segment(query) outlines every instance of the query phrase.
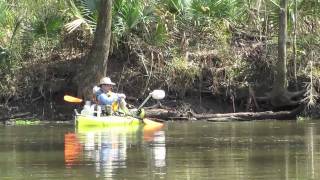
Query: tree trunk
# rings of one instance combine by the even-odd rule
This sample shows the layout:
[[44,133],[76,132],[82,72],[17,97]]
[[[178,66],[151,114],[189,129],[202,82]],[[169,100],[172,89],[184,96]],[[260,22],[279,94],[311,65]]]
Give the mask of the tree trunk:
[[93,86],[103,77],[106,76],[108,58],[109,54],[111,33],[112,33],[111,29],[112,11],[112,0],[101,0],[100,5],[97,25],[94,37],[93,45],[88,55],[84,66],[81,70],[76,78],[78,86],[78,96],[82,97],[85,99],[91,99]]
[[271,93],[271,104],[274,106],[281,106],[285,105],[288,101],[289,100],[286,95],[287,93],[287,69],[286,65],[287,63],[286,50],[287,28],[287,0],[281,0],[280,5],[279,27],[278,48],[278,59],[275,65],[275,73],[274,78],[273,89]]
[[297,0],[294,0],[294,19],[293,36],[294,36],[293,39],[293,55],[294,71],[294,77],[296,85],[296,90],[298,90],[297,83],[297,40],[296,42],[297,38],[297,21],[298,17],[297,6]]

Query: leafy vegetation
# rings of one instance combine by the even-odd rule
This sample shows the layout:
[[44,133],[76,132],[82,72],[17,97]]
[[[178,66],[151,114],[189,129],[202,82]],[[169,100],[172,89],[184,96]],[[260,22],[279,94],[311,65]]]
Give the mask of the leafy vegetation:
[[[137,59],[135,73],[127,73],[125,79],[132,79],[144,77],[153,82],[150,86],[161,84],[174,92],[185,92],[191,89],[198,88],[197,81],[206,81],[206,90],[212,90],[213,94],[229,94],[224,92],[233,88],[245,87],[249,85],[268,88],[273,79],[272,66],[277,57],[277,48],[276,44],[279,19],[279,0],[161,0],[116,0],[113,7],[112,38],[114,53],[124,52],[129,54]],[[0,97],[6,102],[13,97],[31,95],[36,86],[39,92],[39,82],[45,81],[42,77],[26,76],[20,77],[18,71],[33,64],[51,63],[52,55],[61,54],[65,51],[74,52],[77,47],[72,46],[65,50],[66,44],[89,43],[96,26],[99,0],[65,0],[61,1],[49,0],[23,0],[19,1],[9,0],[0,0],[0,77]],[[309,82],[307,99],[311,104],[317,100],[315,94],[318,90],[319,86],[318,82],[320,42],[320,2],[316,0],[289,0],[288,31],[289,38],[288,47],[288,54],[289,84],[294,83],[295,70],[301,85]],[[309,78],[312,68],[314,80]],[[88,52],[82,49],[78,54]],[[314,63],[309,69],[310,61]],[[26,86],[30,89],[25,90]]]
[[40,124],[40,120],[36,119],[29,119],[31,120],[25,119],[16,119],[12,124],[19,126],[27,126],[34,125],[38,125]]

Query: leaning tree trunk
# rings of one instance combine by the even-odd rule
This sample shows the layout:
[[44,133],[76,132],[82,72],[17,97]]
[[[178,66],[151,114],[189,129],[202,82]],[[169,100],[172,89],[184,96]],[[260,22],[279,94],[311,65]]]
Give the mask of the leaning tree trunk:
[[112,0],[101,0],[100,2],[98,20],[96,30],[94,36],[93,46],[92,46],[90,51],[87,57],[86,62],[80,72],[78,72],[76,79],[78,86],[78,96],[83,97],[86,99],[90,99],[92,95],[92,89],[95,83],[97,83],[99,79],[106,75],[108,58],[109,54],[111,33],[112,33],[111,29],[112,11]]
[[290,100],[287,96],[287,65],[286,67],[287,62],[286,51],[287,29],[287,0],[281,0],[280,5],[279,27],[278,48],[278,59],[275,65],[275,73],[274,78],[273,89],[271,93],[271,104],[276,107],[283,106],[287,104]]

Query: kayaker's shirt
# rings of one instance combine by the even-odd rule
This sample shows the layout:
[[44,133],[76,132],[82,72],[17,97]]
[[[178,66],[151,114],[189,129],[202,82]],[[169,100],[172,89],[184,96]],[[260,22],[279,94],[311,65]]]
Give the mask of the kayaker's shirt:
[[110,91],[107,93],[103,92],[100,88],[96,93],[96,97],[100,105],[112,105],[112,103],[119,100],[118,94],[116,93],[114,93]]

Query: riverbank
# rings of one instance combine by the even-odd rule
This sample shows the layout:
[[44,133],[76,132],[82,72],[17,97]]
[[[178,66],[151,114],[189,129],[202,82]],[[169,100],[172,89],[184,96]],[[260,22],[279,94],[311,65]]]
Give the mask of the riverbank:
[[[201,120],[215,122],[243,121],[262,120],[293,120],[297,118],[306,117],[306,114],[310,115],[309,118],[319,119],[319,111],[313,109],[306,113],[307,109],[303,104],[294,109],[285,111],[254,111],[246,110],[247,106],[234,106],[235,102],[231,101],[223,101],[222,99],[212,96],[202,96],[198,98],[194,95],[188,98],[188,96],[183,100],[172,99],[169,93],[166,99],[156,102],[155,100],[151,100],[145,105],[146,116],[150,118],[155,118],[161,121],[192,121]],[[63,101],[61,96],[61,99],[57,97],[57,101],[47,102],[40,100],[30,104],[18,103],[0,107],[0,122],[18,119],[49,121],[72,121],[73,117],[74,109],[81,110],[83,104],[76,104]],[[127,101],[130,107],[138,107],[142,100],[133,101],[134,97],[130,97]]]
[[[254,89],[249,87],[234,86],[231,91],[220,86],[213,90],[204,81],[199,88],[195,88],[199,82],[195,81],[191,88],[185,91],[182,96],[178,93],[176,89],[169,88],[162,84],[151,82],[147,83],[142,75],[141,71],[133,71],[133,69],[139,69],[137,64],[129,64],[124,61],[119,60],[119,56],[111,56],[109,62],[108,74],[117,84],[115,88],[116,92],[121,92],[127,94],[127,101],[131,106],[136,107],[140,105],[149,92],[151,88],[156,89],[163,88],[166,92],[166,98],[161,101],[162,109],[150,109],[149,114],[153,117],[165,120],[204,120],[219,121],[242,120],[267,119],[295,119],[296,116],[306,116],[315,118],[320,117],[319,112],[319,106],[315,106],[309,109],[305,106],[302,110],[299,105],[299,112],[293,107],[283,110],[269,111],[273,109],[268,100],[260,100],[257,96],[263,96],[264,89],[262,87]],[[66,102],[62,99],[65,94],[76,96],[77,88],[74,78],[78,68],[82,65],[84,60],[83,55],[78,54],[72,58],[69,53],[64,56],[60,55],[56,60],[51,60],[47,63],[28,66],[22,71],[22,80],[19,85],[20,89],[15,96],[3,100],[0,109],[0,121],[17,118],[34,118],[42,120],[61,121],[73,120],[73,109],[77,108],[80,109],[83,105]],[[148,107],[159,108],[156,101],[151,99],[145,106]],[[22,86],[26,79],[32,79],[28,86]]]
[[[168,88],[162,84],[148,83],[139,71],[132,71],[132,69],[140,69],[135,65],[130,65],[121,60],[117,57],[111,56],[109,63],[108,74],[117,84],[115,90],[127,94],[127,101],[131,106],[136,107],[140,105],[149,92],[151,88],[156,89],[163,88],[166,92],[166,98],[161,100],[162,110],[151,109],[149,113],[151,116],[165,120],[203,120],[220,121],[266,119],[295,119],[296,116],[306,116],[315,118],[320,117],[319,112],[319,106],[315,106],[309,109],[305,106],[302,110],[299,105],[299,112],[293,107],[283,110],[269,111],[273,109],[268,100],[261,100],[256,96],[261,96],[264,91],[260,89],[253,90],[249,87],[233,87],[232,91],[219,87],[214,91],[203,83],[200,89],[191,88],[184,92],[182,98],[176,89]],[[32,80],[27,87],[23,87],[24,81],[18,86],[22,88],[17,95],[3,100],[0,109],[0,121],[17,118],[36,118],[41,120],[66,121],[73,119],[73,109],[77,108],[80,109],[83,105],[65,102],[62,97],[67,94],[76,96],[77,88],[73,78],[77,72],[76,69],[82,65],[83,57],[70,58],[68,54],[48,63],[29,66],[23,71],[21,77]],[[157,103],[155,100],[151,100],[145,105],[150,107],[159,108],[159,106],[155,107]],[[133,74],[140,74],[136,78]],[[196,87],[197,82],[191,87]]]
[[[155,89],[164,89],[169,97],[162,103],[175,111],[187,114],[193,111],[197,114],[219,114],[245,112],[290,111],[305,103],[304,115],[313,117],[319,115],[318,98],[320,83],[320,64],[317,63],[320,56],[319,39],[319,17],[310,11],[314,6],[304,2],[296,4],[297,19],[284,21],[286,16],[295,17],[289,9],[295,6],[291,5],[281,7],[289,11],[279,11],[279,7],[269,1],[249,2],[230,3],[223,1],[207,1],[203,4],[197,2],[177,5],[173,3],[148,1],[143,3],[139,2],[133,4],[126,1],[116,1],[112,15],[105,19],[108,23],[98,21],[99,4],[91,3],[90,8],[77,1],[42,1],[36,5],[18,0],[14,6],[9,2],[0,3],[0,8],[4,14],[0,28],[0,47],[0,114],[2,118],[14,117],[26,113],[41,119],[70,119],[70,112],[78,105],[70,105],[62,100],[64,95],[83,96],[89,100],[93,81],[98,81],[103,76],[110,76],[117,84],[114,91],[126,94],[128,102],[136,106],[141,103],[148,93]],[[103,28],[98,30],[99,24],[109,24]],[[102,39],[107,41],[99,43]]]

